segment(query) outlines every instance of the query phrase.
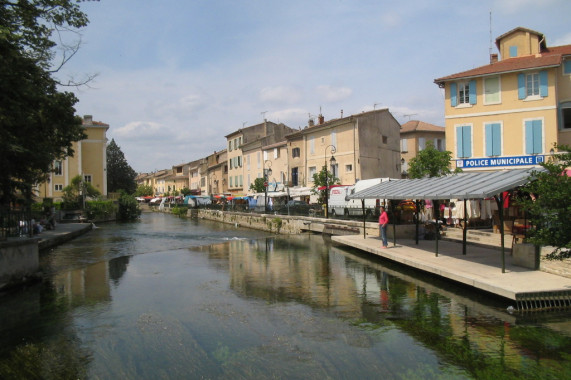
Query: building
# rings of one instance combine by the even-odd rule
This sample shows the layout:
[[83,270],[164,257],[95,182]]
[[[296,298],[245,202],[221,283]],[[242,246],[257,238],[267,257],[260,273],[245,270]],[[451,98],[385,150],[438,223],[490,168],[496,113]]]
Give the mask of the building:
[[104,197],[107,196],[107,158],[106,154],[107,142],[106,132],[109,128],[108,124],[97,121],[93,121],[92,115],[84,115],[82,123],[86,138],[72,144],[74,155],[53,162],[53,170],[50,174],[46,182],[39,184],[36,190],[36,194],[42,198],[52,198],[56,201],[61,201],[63,198],[63,189],[70,184],[72,179],[78,175],[81,175],[85,181],[91,183]]
[[[256,177],[249,170],[247,175],[244,170],[244,159],[249,160],[250,165],[260,165],[264,170],[263,164],[268,160],[262,160],[262,148],[285,140],[286,135],[296,131],[282,124],[278,124],[265,120],[263,123],[240,129],[226,136],[228,148],[227,152],[228,164],[228,192],[234,195],[242,195],[248,192],[250,185],[254,182]],[[249,156],[244,157],[242,146],[245,146]],[[261,155],[258,157],[257,152]],[[251,171],[253,166],[250,166]]]
[[409,162],[412,158],[416,157],[418,153],[425,148],[428,141],[432,141],[433,146],[440,151],[444,151],[446,147],[445,140],[445,128],[428,123],[416,120],[410,120],[401,126],[400,135],[401,158],[402,172],[404,178],[407,172]]
[[227,159],[227,150],[223,149],[212,154],[206,157],[207,167],[207,180],[206,180],[208,189],[207,192],[208,195],[223,194],[227,191],[228,162]]
[[287,136],[288,150],[288,164],[290,176],[289,186],[309,187],[313,186],[313,174],[319,173],[325,164],[328,169],[334,176],[339,178],[342,184],[355,184],[358,180],[384,177],[401,178],[400,135],[400,124],[386,108],[372,111],[331,120],[326,122],[320,114],[316,125],[311,119],[309,125],[303,129]]
[[456,166],[468,170],[493,170],[517,167],[532,167],[545,160],[545,156],[551,154],[554,144],[571,144],[571,45],[548,47],[546,37],[541,33],[526,28],[518,27],[498,37],[496,43],[501,59],[495,54],[491,54],[489,64],[466,71],[435,79],[435,83],[445,90],[445,113],[446,149],[451,152]]

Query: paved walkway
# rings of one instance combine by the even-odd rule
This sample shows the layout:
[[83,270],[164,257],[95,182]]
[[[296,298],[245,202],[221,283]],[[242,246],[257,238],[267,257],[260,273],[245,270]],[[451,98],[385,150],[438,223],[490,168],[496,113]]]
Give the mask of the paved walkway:
[[40,250],[47,249],[71,240],[85,233],[89,232],[92,228],[92,223],[59,223],[54,230],[45,230],[34,237],[39,238],[38,246]]
[[462,255],[462,243],[450,241],[439,241],[439,253],[437,258],[435,251],[435,241],[420,240],[418,245],[412,240],[402,240],[397,242],[396,246],[390,241],[388,249],[381,249],[381,243],[378,237],[368,237],[364,239],[362,235],[350,235],[348,236],[332,236],[333,241],[365,251],[399,263],[492,293],[513,300],[530,299],[530,294],[548,294],[549,300],[565,298],[569,299],[571,292],[571,279],[540,271],[527,269],[513,265],[510,250],[506,250],[505,259],[505,273],[502,273],[501,252],[496,248],[489,248],[467,245],[467,255]]

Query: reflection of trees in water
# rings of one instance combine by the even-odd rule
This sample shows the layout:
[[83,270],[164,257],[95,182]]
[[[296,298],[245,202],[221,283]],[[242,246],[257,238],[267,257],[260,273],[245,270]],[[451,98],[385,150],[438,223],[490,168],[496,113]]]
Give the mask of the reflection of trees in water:
[[[9,304],[1,303],[0,312],[2,323],[0,333],[0,347],[9,349],[5,350],[0,349],[0,379],[71,379],[86,378],[88,365],[91,359],[89,352],[82,348],[74,330],[70,325],[69,313],[72,308],[65,296],[58,295],[53,286],[46,283],[27,290],[18,297],[14,297]],[[10,307],[10,313],[3,308]],[[14,337],[9,332],[15,332]],[[18,318],[9,318],[10,315]]]
[[121,256],[116,258],[109,261],[109,276],[110,280],[112,280],[114,285],[117,286],[119,285],[121,278],[125,273],[127,269],[130,260],[130,256]]

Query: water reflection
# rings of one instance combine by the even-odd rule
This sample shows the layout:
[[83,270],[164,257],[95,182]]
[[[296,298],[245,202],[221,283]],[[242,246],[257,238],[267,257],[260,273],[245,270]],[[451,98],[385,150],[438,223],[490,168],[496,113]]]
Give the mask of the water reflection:
[[319,235],[306,235],[259,238],[260,232],[217,224],[184,220],[160,214],[144,216],[142,223],[105,226],[42,257],[47,282],[0,297],[0,378],[379,378],[561,378],[571,370],[570,316],[566,315],[509,315],[502,300],[492,299],[360,253],[333,244]]

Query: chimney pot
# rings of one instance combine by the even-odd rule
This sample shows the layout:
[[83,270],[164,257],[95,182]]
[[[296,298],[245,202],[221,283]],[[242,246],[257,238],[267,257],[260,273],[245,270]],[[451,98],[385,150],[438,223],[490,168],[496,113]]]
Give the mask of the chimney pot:
[[498,54],[490,54],[490,64],[493,64],[498,62]]

